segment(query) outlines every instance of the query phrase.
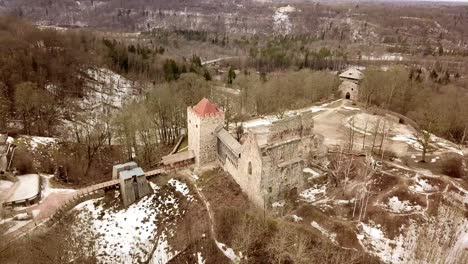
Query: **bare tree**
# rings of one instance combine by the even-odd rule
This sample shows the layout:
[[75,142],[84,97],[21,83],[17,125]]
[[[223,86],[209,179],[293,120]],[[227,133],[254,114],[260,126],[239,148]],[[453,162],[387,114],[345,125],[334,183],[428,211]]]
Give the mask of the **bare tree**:
[[354,146],[355,130],[355,121],[354,116],[350,118],[348,122],[349,126],[349,130],[347,136],[347,142],[349,151],[352,151]]
[[88,177],[90,170],[96,156],[104,145],[105,145],[107,140],[109,136],[109,133],[105,125],[100,125],[94,126],[86,125],[83,129],[82,134],[83,132],[83,143],[86,149],[86,167],[84,177]]
[[426,154],[434,150],[431,145],[431,138],[433,134],[438,132],[441,125],[439,124],[440,118],[436,109],[432,109],[432,107],[420,107],[414,114],[415,117],[419,124],[420,128],[417,132],[416,138],[417,142],[421,145],[422,149],[422,157],[421,162],[425,162]]

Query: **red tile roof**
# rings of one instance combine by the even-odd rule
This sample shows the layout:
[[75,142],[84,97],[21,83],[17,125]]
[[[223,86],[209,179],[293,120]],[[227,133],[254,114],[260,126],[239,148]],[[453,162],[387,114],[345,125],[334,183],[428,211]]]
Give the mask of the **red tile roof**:
[[218,114],[218,113],[222,112],[217,108],[216,104],[210,102],[208,99],[204,98],[193,108],[194,112],[201,116]]

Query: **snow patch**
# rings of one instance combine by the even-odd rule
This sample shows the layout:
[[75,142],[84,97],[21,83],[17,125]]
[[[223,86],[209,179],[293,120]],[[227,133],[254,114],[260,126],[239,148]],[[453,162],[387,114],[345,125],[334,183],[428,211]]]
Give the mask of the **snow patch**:
[[418,193],[433,192],[438,190],[438,187],[436,186],[432,186],[427,179],[420,178],[417,174],[417,176],[415,182],[416,183],[408,188],[413,191]]
[[11,188],[14,184],[14,183],[10,181],[0,180],[0,191],[5,191]]
[[352,107],[346,106],[341,107],[347,110],[358,111],[362,109],[358,108]]
[[285,203],[284,201],[280,201],[278,202],[274,202],[272,205],[273,209],[274,208],[284,207]]
[[419,143],[414,135],[396,135],[392,137],[391,140],[396,141],[403,142],[409,145],[418,150],[422,150],[422,145]]
[[303,200],[310,203],[314,203],[316,201],[325,194],[326,190],[326,186],[325,185],[321,186],[321,187],[316,184],[311,188],[307,189],[301,192],[299,196],[302,197]]
[[[81,251],[94,253],[99,263],[134,263],[152,258],[152,263],[166,263],[177,253],[171,251],[167,238],[174,235],[172,227],[177,223],[176,219],[185,213],[179,208],[179,197],[169,189],[165,189],[151,183],[154,193],[143,198],[123,210],[118,202],[109,206],[104,203],[102,198],[94,199],[81,203],[71,211],[76,214],[76,219],[72,225],[72,237],[79,241],[84,238],[83,244],[78,243]],[[187,198],[191,196],[186,185],[174,179],[167,184],[175,187],[176,191],[181,193]],[[164,223],[164,228],[159,231],[160,223]]]
[[289,18],[288,12],[289,13],[293,12],[297,9],[289,5],[287,6],[278,8],[275,12],[273,16],[274,23],[274,27],[275,31],[281,34],[285,35],[291,33],[292,28],[292,24]]
[[200,252],[197,252],[197,264],[205,264],[205,259],[204,261],[203,257]]
[[317,223],[318,222],[312,221],[311,224],[311,226],[319,230],[322,234],[323,235],[329,239],[333,242],[336,243],[336,233],[333,233],[328,231]]
[[415,211],[419,211],[422,209],[421,206],[417,205],[412,205],[410,201],[405,200],[401,202],[397,196],[392,196],[388,201],[386,205],[386,206],[391,212],[396,213],[406,213]]
[[304,168],[303,171],[305,173],[311,174],[313,176],[310,178],[315,178],[320,177],[321,174],[310,168]]
[[228,247],[224,244],[215,240],[217,246],[223,253],[223,254],[233,262],[235,263],[239,263],[240,261],[240,257],[236,255],[233,249]]
[[296,215],[292,215],[292,218],[294,222],[299,222],[303,220],[303,218]]
[[[276,121],[280,119],[276,116],[274,115],[268,115],[270,116],[266,116],[250,120],[247,121],[242,123],[242,125],[245,129],[263,126],[268,126],[272,124],[275,120]],[[337,100],[319,105],[315,105],[310,107],[294,110],[288,111],[285,114],[286,117],[290,117],[305,112],[309,112],[309,111],[314,113],[318,112],[323,111],[331,104],[341,101],[343,99],[339,99]]]
[[190,193],[190,191],[186,183],[181,182],[175,179],[171,179],[168,181],[169,185],[173,186],[176,190],[176,191],[180,193],[187,198],[188,201],[193,201],[193,197]]
[[413,224],[403,232],[402,228],[400,228],[400,234],[393,240],[385,237],[380,225],[360,223],[359,222],[358,227],[361,231],[357,236],[359,243],[369,252],[379,257],[384,263],[393,263],[398,264],[409,263],[408,260],[411,259],[416,245],[417,234],[415,225]]

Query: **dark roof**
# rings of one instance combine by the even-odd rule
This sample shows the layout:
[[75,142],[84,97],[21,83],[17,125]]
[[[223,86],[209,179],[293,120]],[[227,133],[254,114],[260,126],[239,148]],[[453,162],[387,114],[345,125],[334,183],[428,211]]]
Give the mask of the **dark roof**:
[[222,129],[218,131],[217,134],[218,139],[222,141],[235,155],[239,155],[241,152],[241,145],[227,130],[223,129]]

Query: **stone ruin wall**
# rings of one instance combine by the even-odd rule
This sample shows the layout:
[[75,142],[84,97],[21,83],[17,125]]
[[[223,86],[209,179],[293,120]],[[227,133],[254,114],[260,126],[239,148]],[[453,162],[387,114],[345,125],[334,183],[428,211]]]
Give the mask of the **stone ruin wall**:
[[267,204],[270,204],[278,200],[284,199],[289,195],[292,190],[301,191],[305,186],[305,179],[302,171],[304,167],[304,163],[301,151],[304,142],[300,139],[279,145],[267,150],[262,150],[266,153],[263,156],[263,175],[261,183],[261,189],[267,192],[266,200]]
[[299,115],[291,117],[275,121],[269,128],[269,132],[267,140],[268,144],[269,143],[280,141],[289,138],[297,137],[301,135],[302,125],[301,117]]
[[[224,166],[225,170],[229,172],[234,179],[239,185],[243,191],[256,206],[260,207],[264,206],[263,194],[260,188],[260,184],[262,176],[262,169],[263,165],[258,146],[252,133],[249,133],[246,138],[243,145],[242,144],[241,158],[239,158],[237,168],[233,166],[230,162],[226,162],[226,165]],[[249,163],[251,163],[252,169],[252,174],[249,174]]]
[[262,158],[263,168],[261,186],[261,191],[268,193],[265,197],[267,204],[271,205],[273,202],[297,195],[301,191],[306,187],[306,178],[303,171],[310,159],[314,158],[318,160],[326,156],[326,149],[323,144],[323,136],[314,134],[313,129],[314,122],[313,119],[314,113],[310,112],[305,112],[300,115],[274,123],[275,127],[271,128],[272,134],[269,138],[272,141],[281,141],[279,142],[273,142],[263,150]]

